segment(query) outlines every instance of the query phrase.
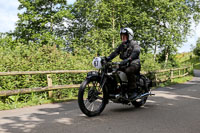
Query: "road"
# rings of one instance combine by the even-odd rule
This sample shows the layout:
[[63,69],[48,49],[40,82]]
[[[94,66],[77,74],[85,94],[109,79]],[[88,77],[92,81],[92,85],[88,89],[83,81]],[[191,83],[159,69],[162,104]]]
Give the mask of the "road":
[[66,102],[62,103],[53,104],[49,104],[12,110],[4,111],[0,111],[0,133],[25,133],[29,132],[34,133],[199,133],[200,131],[200,77],[194,77],[193,80],[183,84],[178,84],[163,88],[159,88],[152,92],[156,94],[156,95],[149,98],[147,102],[144,107],[139,108],[135,108],[132,106],[110,103],[108,104],[103,112],[100,116],[89,118],[82,114],[78,107],[77,101]]

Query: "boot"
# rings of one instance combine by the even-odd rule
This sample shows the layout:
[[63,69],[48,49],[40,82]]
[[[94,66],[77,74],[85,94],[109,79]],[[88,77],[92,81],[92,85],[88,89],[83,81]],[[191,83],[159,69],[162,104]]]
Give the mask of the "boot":
[[129,86],[129,99],[131,100],[135,99],[138,95],[139,94],[137,90],[137,86],[135,84],[131,84],[133,85]]

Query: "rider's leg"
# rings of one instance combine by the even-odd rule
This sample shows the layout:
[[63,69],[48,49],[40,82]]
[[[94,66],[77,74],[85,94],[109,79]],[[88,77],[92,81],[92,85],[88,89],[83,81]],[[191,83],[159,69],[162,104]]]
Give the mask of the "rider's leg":
[[133,92],[131,96],[130,95],[130,99],[134,99],[137,95],[136,91],[137,87],[136,82],[136,75],[139,73],[140,69],[140,65],[135,64],[133,65],[132,65],[126,68],[125,71],[126,74],[128,79],[128,90],[132,92]]

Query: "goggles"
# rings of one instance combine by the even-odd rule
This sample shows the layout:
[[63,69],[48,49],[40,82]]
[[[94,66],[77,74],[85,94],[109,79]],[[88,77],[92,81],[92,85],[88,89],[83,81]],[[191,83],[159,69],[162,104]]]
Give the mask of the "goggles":
[[127,30],[125,29],[121,29],[120,32],[120,34],[127,34]]

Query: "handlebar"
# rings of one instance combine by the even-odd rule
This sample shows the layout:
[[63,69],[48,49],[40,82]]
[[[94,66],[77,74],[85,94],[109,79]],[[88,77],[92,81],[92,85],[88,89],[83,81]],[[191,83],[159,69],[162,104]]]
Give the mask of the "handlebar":
[[116,68],[114,70],[114,72],[117,72],[120,68],[120,62],[107,62],[107,63],[108,66],[112,66],[112,68]]
[[120,64],[120,62],[108,62],[105,64],[110,65],[115,65],[119,66]]
[[120,62],[110,62],[112,61],[107,62],[104,57],[103,59],[102,57],[102,61],[101,61],[103,65],[109,67],[107,66],[111,66],[118,69],[120,68]]
[[120,62],[112,62],[112,65],[120,65]]

